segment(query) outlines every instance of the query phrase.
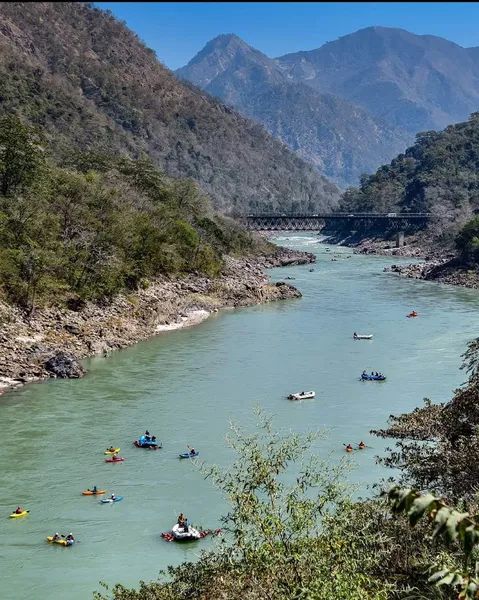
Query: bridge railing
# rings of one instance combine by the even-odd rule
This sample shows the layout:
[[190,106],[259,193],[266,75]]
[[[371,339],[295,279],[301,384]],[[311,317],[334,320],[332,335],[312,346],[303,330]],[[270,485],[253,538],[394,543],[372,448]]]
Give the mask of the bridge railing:
[[430,213],[358,213],[336,212],[334,213],[304,214],[300,213],[292,214],[250,214],[239,216],[236,218],[259,219],[285,219],[283,218],[294,219],[314,218],[321,219],[348,218],[393,218],[406,219],[417,218],[426,219],[434,216]]

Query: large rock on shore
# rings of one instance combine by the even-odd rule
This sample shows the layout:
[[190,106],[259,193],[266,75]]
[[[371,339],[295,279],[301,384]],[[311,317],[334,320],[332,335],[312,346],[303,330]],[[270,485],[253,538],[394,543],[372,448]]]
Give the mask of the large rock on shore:
[[264,268],[268,268],[300,265],[314,263],[316,262],[316,255],[309,252],[297,251],[282,247],[280,247],[271,255],[262,257],[259,261]]
[[48,359],[44,364],[45,370],[53,377],[65,379],[76,378],[82,377],[87,372],[73,355],[62,351],[59,351]]

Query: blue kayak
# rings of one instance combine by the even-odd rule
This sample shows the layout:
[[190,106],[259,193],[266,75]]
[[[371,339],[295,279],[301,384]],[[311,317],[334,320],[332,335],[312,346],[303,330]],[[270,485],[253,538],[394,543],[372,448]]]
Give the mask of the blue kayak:
[[116,498],[112,500],[110,499],[101,499],[101,503],[108,503],[120,501],[124,498],[120,496],[117,496]]
[[386,376],[382,375],[377,376],[375,375],[366,375],[362,374],[360,378],[364,381],[384,381],[386,380]]
[[194,453],[184,453],[179,455],[180,458],[193,458],[199,456],[199,451],[198,451]]

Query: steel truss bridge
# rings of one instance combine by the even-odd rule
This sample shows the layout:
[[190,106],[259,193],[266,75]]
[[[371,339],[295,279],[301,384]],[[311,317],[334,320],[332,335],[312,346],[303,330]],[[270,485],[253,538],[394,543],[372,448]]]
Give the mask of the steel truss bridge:
[[412,228],[419,229],[424,228],[433,216],[429,213],[325,213],[312,215],[297,214],[287,215],[248,215],[244,217],[239,217],[247,229],[259,231],[317,231],[322,229],[326,226],[349,227],[353,230],[360,229],[367,229],[375,227],[390,230],[404,231]]

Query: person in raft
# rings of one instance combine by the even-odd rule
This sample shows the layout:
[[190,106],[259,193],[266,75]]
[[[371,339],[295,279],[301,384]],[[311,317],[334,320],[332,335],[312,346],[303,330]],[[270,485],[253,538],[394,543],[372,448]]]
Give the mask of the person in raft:
[[94,486],[92,490],[88,490],[93,492],[92,493],[96,494],[98,491],[97,486]]
[[178,517],[178,525],[183,526],[186,524],[187,520],[183,513],[179,513],[181,514]]
[[22,514],[20,513],[24,512],[22,508],[19,505],[15,511],[15,514]]
[[60,537],[59,533],[55,533],[55,534],[52,539],[52,541],[57,541],[61,538]]
[[75,539],[72,533],[71,532],[66,536],[66,540],[69,541],[73,541],[74,543]]
[[118,457],[117,453],[116,453],[112,455],[112,460],[117,460],[118,458]]

